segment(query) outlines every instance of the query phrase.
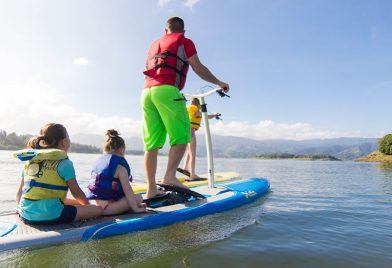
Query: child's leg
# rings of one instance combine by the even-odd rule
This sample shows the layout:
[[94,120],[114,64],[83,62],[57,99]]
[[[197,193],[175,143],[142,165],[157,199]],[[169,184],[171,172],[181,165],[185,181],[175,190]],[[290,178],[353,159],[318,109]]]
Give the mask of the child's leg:
[[120,200],[112,202],[109,202],[108,206],[103,210],[103,215],[114,215],[123,213],[130,210],[129,204],[128,203],[126,197],[124,197],[120,199]]
[[189,149],[190,163],[190,177],[193,178],[198,177],[195,172],[196,158],[196,136],[193,136],[189,145]]
[[76,206],[77,210],[77,212],[76,216],[74,220],[76,221],[79,220],[92,218],[97,217],[102,215],[102,210],[101,206],[91,205],[85,205],[81,206]]
[[67,198],[64,200],[64,204],[67,205],[71,205],[78,206],[81,204],[75,199]]
[[188,170],[189,163],[190,159],[190,144],[187,145],[187,150],[186,150],[184,163],[183,168],[184,170]]
[[94,205],[101,206],[103,210],[108,206],[109,202],[108,200],[92,199],[93,200],[89,200],[90,204]]
[[195,136],[195,131],[197,131],[193,128],[191,128],[191,141],[187,146],[187,150],[185,154],[185,159],[183,169],[187,171],[188,171],[188,167],[191,160],[191,147],[192,139],[193,141],[196,137]]

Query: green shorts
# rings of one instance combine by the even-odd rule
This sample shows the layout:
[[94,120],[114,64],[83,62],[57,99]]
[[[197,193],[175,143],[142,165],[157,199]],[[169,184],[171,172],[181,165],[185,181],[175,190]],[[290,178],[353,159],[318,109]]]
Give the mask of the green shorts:
[[142,98],[141,98],[143,113],[143,136],[144,148],[147,152],[164,146],[167,134],[169,135],[170,145],[171,146],[178,144],[186,144],[190,142],[191,135],[189,118],[186,106],[186,102],[183,96],[176,87],[169,85],[161,85],[143,89]]

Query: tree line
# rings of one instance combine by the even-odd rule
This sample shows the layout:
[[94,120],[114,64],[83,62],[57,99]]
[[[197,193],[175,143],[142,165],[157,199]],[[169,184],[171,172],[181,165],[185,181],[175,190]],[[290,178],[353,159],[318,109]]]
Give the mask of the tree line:
[[[0,130],[0,150],[18,150],[23,149],[27,147],[27,143],[30,138],[34,136],[32,135],[25,134],[19,135],[14,132],[10,133],[8,133],[3,130]],[[95,146],[79,144],[77,143],[71,143],[71,145],[70,152],[81,153],[101,153],[101,149]]]
[[382,138],[380,139],[378,144],[379,146],[379,151],[384,154],[388,155],[392,155],[392,134],[387,134]]

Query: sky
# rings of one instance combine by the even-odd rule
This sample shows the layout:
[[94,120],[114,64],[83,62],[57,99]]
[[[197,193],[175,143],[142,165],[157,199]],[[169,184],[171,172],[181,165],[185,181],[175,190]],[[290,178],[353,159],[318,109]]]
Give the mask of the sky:
[[[142,73],[150,43],[164,34],[165,21],[171,16],[184,18],[187,37],[194,41],[201,61],[221,80],[230,84],[230,98],[221,98],[215,94],[206,99],[209,112],[221,112],[223,121],[211,120],[212,134],[260,139],[322,139],[342,137],[380,137],[391,132],[392,62],[392,1],[386,0],[145,0],[81,0],[40,0],[28,1],[0,0],[0,129],[21,134],[37,134],[41,126],[49,122],[63,123],[71,134],[104,134],[106,129],[115,128],[126,137],[141,137],[141,109],[140,100],[144,78]],[[202,80],[190,70],[184,92],[193,94],[200,93],[203,87],[211,84]]]

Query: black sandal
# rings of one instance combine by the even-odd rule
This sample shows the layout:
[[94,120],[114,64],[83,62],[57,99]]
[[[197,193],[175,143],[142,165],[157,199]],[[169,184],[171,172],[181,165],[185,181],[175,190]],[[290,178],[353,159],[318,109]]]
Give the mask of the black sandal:
[[177,168],[177,171],[181,173],[186,176],[190,177],[190,172],[188,170],[180,169],[182,168]]

